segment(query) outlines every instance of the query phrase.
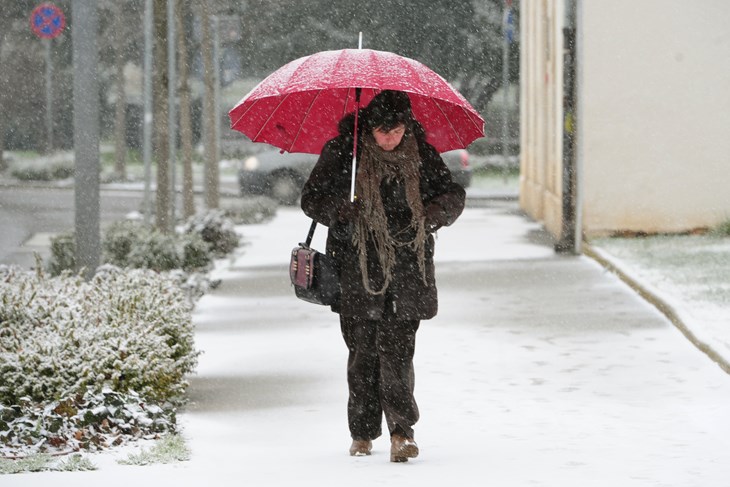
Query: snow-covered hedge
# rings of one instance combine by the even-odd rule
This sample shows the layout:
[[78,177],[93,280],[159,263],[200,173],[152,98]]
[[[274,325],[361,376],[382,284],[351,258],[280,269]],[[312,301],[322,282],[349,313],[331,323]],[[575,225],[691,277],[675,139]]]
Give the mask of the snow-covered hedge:
[[60,153],[55,155],[33,159],[13,160],[9,165],[11,175],[20,180],[37,180],[48,181],[68,178],[73,175],[74,167],[74,161],[73,154],[65,153]]
[[274,217],[278,208],[278,202],[271,198],[264,196],[252,196],[238,199],[227,199],[221,201],[221,207],[225,213],[226,217],[230,218],[235,224],[255,224],[267,221]]
[[[125,220],[114,223],[105,231],[102,239],[103,261],[121,267],[152,269],[159,272],[181,269],[189,273],[208,270],[212,265],[213,259],[223,257],[234,250],[239,244],[240,239],[231,220],[221,210],[213,210],[204,214],[190,218],[182,228],[181,232],[166,234],[137,221]],[[75,244],[73,235],[69,233],[56,236],[51,240],[51,257],[47,268],[51,274],[57,275],[66,270],[72,270],[75,266]]]
[[111,385],[115,391],[134,390],[144,397],[157,401],[166,401],[182,396],[186,385],[183,376],[193,370],[197,357],[193,349],[193,334],[190,304],[173,279],[148,270],[123,271],[112,266],[101,267],[94,278],[87,282],[76,276],[66,275],[49,279],[38,273],[24,272],[16,268],[2,268],[0,280],[0,402],[11,405],[26,395],[34,400],[60,397],[70,392],[84,391],[87,386]]
[[240,239],[234,228],[232,221],[227,218],[223,210],[211,210],[203,214],[191,217],[186,223],[183,229],[184,235],[200,235],[203,240],[209,244],[211,250],[216,257],[223,257],[235,249],[239,244]]
[[[48,421],[62,428],[75,425],[100,431],[115,427],[122,429],[130,422],[114,416],[118,411],[127,419],[126,406],[114,405],[106,413],[98,408],[110,406],[92,398],[105,397],[111,392],[131,397],[147,413],[139,415],[136,434],[147,434],[174,423],[174,407],[182,403],[187,384],[184,376],[194,370],[198,354],[194,349],[190,301],[173,277],[144,269],[124,270],[108,265],[99,269],[95,277],[88,282],[67,273],[50,279],[39,272],[27,272],[15,267],[0,266],[0,421],[0,444],[20,446],[33,441],[49,441],[58,435]],[[36,414],[43,422],[26,413],[41,409],[45,414]],[[158,413],[166,417],[156,423]],[[79,411],[84,411],[82,417],[75,419]]]

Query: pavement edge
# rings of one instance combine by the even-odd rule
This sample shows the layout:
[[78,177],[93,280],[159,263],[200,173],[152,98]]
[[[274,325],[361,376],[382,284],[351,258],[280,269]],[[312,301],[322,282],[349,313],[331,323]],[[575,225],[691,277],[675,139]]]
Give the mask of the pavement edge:
[[661,297],[646,283],[626,270],[607,253],[596,248],[583,241],[583,253],[597,262],[606,269],[616,275],[644,299],[656,308],[674,324],[692,344],[716,363],[725,372],[730,374],[730,362],[713,348],[695,335],[680,314],[678,310]]

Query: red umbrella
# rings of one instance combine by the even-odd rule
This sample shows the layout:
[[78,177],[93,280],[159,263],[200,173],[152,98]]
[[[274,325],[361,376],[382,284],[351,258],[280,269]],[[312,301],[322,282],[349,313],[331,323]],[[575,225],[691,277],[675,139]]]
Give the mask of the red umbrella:
[[380,91],[389,89],[407,92],[410,97],[414,116],[425,128],[428,141],[440,152],[465,147],[477,138],[484,136],[484,120],[460,93],[441,77],[420,62],[388,52],[365,49],[346,49],[321,52],[292,61],[271,74],[243,98],[229,113],[231,128],[240,131],[253,141],[268,143],[289,152],[301,152],[319,154],[325,142],[338,134],[338,122],[346,114],[354,111],[359,104],[356,100],[356,88],[361,90],[360,103],[364,106]]

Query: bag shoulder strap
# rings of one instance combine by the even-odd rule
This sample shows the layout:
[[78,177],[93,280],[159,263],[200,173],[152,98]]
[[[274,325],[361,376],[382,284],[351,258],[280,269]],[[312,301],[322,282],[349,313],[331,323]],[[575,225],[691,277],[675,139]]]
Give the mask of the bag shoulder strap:
[[307,248],[310,247],[311,241],[312,241],[314,232],[316,228],[317,224],[316,220],[313,219],[305,242],[305,245]]

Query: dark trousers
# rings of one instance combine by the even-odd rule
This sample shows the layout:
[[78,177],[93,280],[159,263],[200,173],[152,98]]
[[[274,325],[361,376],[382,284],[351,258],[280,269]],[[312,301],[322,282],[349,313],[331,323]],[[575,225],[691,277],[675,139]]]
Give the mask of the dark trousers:
[[348,411],[348,422],[352,438],[359,440],[371,440],[381,436],[382,415],[385,415],[390,434],[396,433],[413,438],[413,426],[419,418],[418,408],[413,394],[415,385],[413,362],[416,332],[420,324],[420,320],[400,320],[387,314],[380,320],[371,320],[340,316],[342,333],[349,350],[347,373],[349,390]]

